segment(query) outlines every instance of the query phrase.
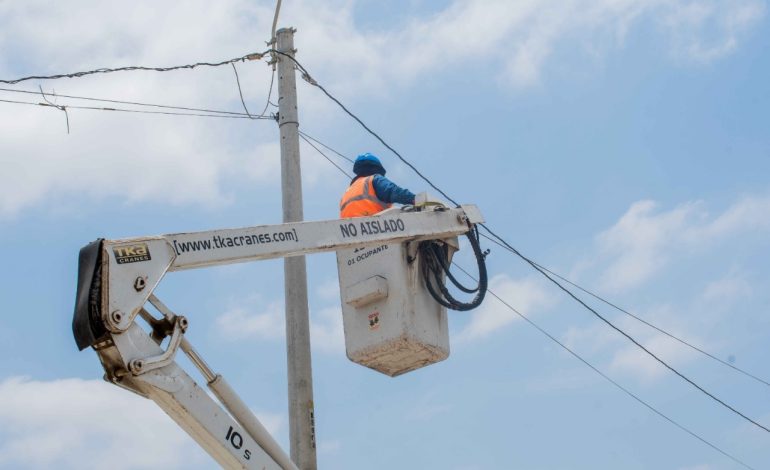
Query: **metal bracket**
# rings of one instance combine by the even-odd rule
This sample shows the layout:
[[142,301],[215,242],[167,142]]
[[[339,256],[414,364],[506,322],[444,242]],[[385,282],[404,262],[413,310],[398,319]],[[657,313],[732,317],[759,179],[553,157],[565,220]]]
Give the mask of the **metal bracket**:
[[165,366],[173,362],[177,350],[178,350],[184,334],[188,326],[188,320],[183,316],[175,316],[173,331],[167,349],[162,354],[141,359],[132,359],[129,363],[129,369],[132,374],[136,376]]

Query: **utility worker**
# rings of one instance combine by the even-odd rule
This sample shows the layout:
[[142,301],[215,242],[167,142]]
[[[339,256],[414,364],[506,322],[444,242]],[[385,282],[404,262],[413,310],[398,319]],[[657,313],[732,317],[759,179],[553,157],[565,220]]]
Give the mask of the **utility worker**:
[[353,168],[355,176],[340,202],[340,218],[360,217],[373,215],[391,207],[392,203],[408,204],[413,205],[415,201],[415,195],[408,190],[398,186],[385,177],[386,171],[378,158],[370,153],[364,153],[356,158]]

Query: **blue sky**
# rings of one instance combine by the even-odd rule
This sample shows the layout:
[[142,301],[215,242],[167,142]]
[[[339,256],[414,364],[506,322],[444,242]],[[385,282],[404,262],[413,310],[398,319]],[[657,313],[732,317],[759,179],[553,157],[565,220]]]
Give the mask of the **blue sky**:
[[[659,326],[768,381],[768,342],[770,338],[770,87],[768,4],[762,0],[426,1],[385,2],[304,0],[283,2],[279,25],[296,27],[297,57],[316,78],[454,199],[479,205],[491,227],[524,253]],[[116,468],[210,468],[213,462],[152,403],[105,384],[94,352],[77,352],[71,333],[78,249],[92,240],[281,222],[278,133],[275,123],[70,110],[70,135],[61,111],[0,102],[0,242],[5,268],[0,273],[0,468],[84,468],[96,459],[110,458]],[[319,466],[323,468],[536,469],[729,469],[741,467],[642,407],[489,297],[476,312],[449,312],[452,353],[447,361],[391,380],[345,358],[334,254],[308,257]],[[47,2],[0,2],[0,79],[130,65],[162,66],[222,60],[265,49],[275,3],[238,0],[215,2]],[[157,295],[191,321],[188,338],[231,383],[288,451],[288,426],[280,260],[168,275]],[[491,289],[615,380],[682,425],[755,468],[770,468],[769,436],[694,390],[556,290],[515,257],[488,243]],[[233,70],[224,68],[163,73],[131,72],[3,87],[64,94],[241,111]],[[701,385],[764,425],[770,425],[770,389],[598,304],[600,311]],[[367,151],[380,155],[393,180],[417,192],[427,185],[309,84],[298,81],[300,122],[302,130],[350,156]],[[334,219],[347,179],[304,143],[302,157],[306,220]],[[271,69],[260,61],[238,65],[245,98],[252,112],[263,109]],[[40,102],[40,98],[0,91],[0,99]],[[459,260],[470,265],[467,247]]]

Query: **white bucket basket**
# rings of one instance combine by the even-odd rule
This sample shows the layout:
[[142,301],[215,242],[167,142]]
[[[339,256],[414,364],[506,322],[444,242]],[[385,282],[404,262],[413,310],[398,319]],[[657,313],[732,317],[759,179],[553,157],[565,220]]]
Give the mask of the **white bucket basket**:
[[[433,299],[425,286],[419,264],[419,259],[415,259],[417,242],[400,244],[384,244],[337,251],[337,256],[347,357],[352,361],[391,376],[399,375],[446,359],[449,354],[449,341],[446,309]],[[444,240],[451,246],[449,260],[458,247],[457,239]]]

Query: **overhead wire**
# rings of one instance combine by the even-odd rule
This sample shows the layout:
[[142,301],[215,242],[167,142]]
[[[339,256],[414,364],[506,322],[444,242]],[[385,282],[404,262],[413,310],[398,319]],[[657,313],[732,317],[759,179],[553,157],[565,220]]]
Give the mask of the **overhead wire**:
[[[88,97],[56,93],[47,93],[51,96],[62,98],[99,102],[119,104],[157,108],[199,112],[213,114],[233,115],[239,117],[249,117],[246,113],[239,112],[191,107],[167,105],[133,101],[100,98]],[[41,93],[37,91],[4,88],[0,88],[0,91],[25,94],[39,95]]]
[[[129,109],[109,107],[99,107],[85,106],[67,105],[67,109],[76,109],[130,113],[167,115],[184,116],[203,117],[233,119],[259,119],[270,120],[273,118],[265,117],[250,117],[246,115],[231,115],[217,114],[195,113],[184,113],[165,111],[156,111]],[[27,105],[47,107],[58,109],[58,105],[40,102],[30,102],[4,99],[0,99],[0,102]]]
[[[665,414],[606,374],[565,344],[535,322],[512,306],[493,291],[492,289],[487,289],[488,293],[542,334],[559,346],[614,386],[671,424],[695,438],[729,459],[746,468],[754,470],[751,466],[707,440],[695,432]],[[466,270],[455,263],[452,264],[457,267],[471,279],[478,282],[478,280]]]
[[679,371],[642,344],[629,334],[617,326],[586,303],[563,285],[557,281],[530,259],[522,254],[490,229],[484,224],[480,224],[487,232],[498,240],[510,250],[540,273],[561,290],[603,322],[626,338],[652,358],[679,377],[715,401],[742,418],[759,428],[770,433],[770,429],[735,408],[710,392]]
[[250,114],[250,113],[245,102],[242,91],[240,83],[239,76],[237,69],[234,63],[229,64],[232,66],[235,75],[237,87],[242,105],[247,115],[252,118],[255,117]]
[[71,73],[50,75],[40,75],[28,76],[10,80],[0,80],[0,83],[11,84],[15,84],[30,80],[52,80],[64,78],[77,78],[89,75],[110,73],[128,71],[145,71],[166,72],[187,69],[191,70],[200,67],[217,67],[231,64],[237,62],[242,62],[248,60],[260,60],[268,51],[258,53],[252,53],[242,56],[217,62],[200,62],[189,64],[165,67],[129,66],[113,68],[102,68]]
[[[411,169],[435,190],[455,205],[459,205],[455,200],[437,186],[383,139],[314,79],[310,75],[306,68],[290,54],[272,49],[263,52],[248,54],[243,56],[215,63],[205,62],[168,67],[155,67],[133,66],[114,68],[105,68],[65,74],[42,76],[29,76],[11,80],[0,80],[0,83],[14,84],[29,80],[50,80],[64,78],[75,78],[95,74],[141,70],[163,72],[200,67],[216,67],[235,63],[240,61],[261,59],[266,53],[279,54],[288,58],[293,61],[301,72],[304,80],[320,89],[323,93]],[[553,278],[535,263],[522,254],[484,224],[480,224],[485,230],[572,298],[599,318],[671,371],[714,400],[761,429],[770,432],[768,428],[755,421],[712,394],[678,371],[646,348],[624,331],[616,326],[582,301],[569,290]],[[69,108],[152,114],[180,115],[210,117],[225,117],[254,119],[251,115],[241,116],[229,116],[214,114],[207,114],[177,113],[157,111],[131,110],[115,108],[74,106]],[[2,102],[44,106],[57,107],[56,105],[45,103],[34,103],[5,100],[0,100]],[[275,23],[280,5],[279,0],[276,11]]]
[[[569,290],[541,269],[533,262],[513,247],[484,224],[479,224],[491,235],[497,239],[551,282],[586,309],[613,329],[622,335],[647,354],[689,384],[738,416],[766,432],[770,433],[770,429],[738,410],[708,391],[655,354],[630,335],[615,325],[580,299]],[[457,202],[437,186],[383,139],[314,79],[303,65],[292,55],[278,51],[274,52],[288,58],[293,61],[302,73],[302,78],[308,83],[318,88],[330,99],[334,102],[346,113],[409,167],[428,184],[448,200],[459,207]]]
[[340,157],[346,160],[350,163],[354,163],[354,160],[350,158],[324,143],[300,130],[299,132],[300,134],[322,146],[328,150],[334,153]]
[[322,151],[311,142],[305,134],[301,132],[299,132],[300,137],[309,145],[313,148],[330,163],[335,167],[344,175],[348,178],[352,180],[353,176],[349,174]]
[[[747,469],[754,470],[755,469],[735,456],[729,453],[659,410],[624,386],[603,372],[590,362],[550,333],[538,324],[519,311],[498,295],[491,289],[487,287],[486,292],[537,330],[546,337],[555,343],[575,358],[588,367],[618,389],[663,419],[701,442],[727,458]],[[456,267],[472,280],[480,285],[480,281],[461,266],[454,262],[451,264]],[[329,162],[339,169],[340,169],[332,160],[324,155]],[[478,289],[462,289],[467,292],[471,292],[477,290]],[[313,147],[323,155],[314,145]],[[459,284],[459,281],[454,284]]]
[[269,86],[268,93],[266,100],[265,105],[260,115],[262,116],[266,115],[267,110],[269,106],[278,107],[276,104],[272,103],[271,99],[274,85],[274,80],[276,72],[274,68],[271,74],[271,78]]
[[395,155],[425,181],[435,190],[455,205],[459,205],[456,201],[438,187],[429,179],[424,175],[413,165],[376,133],[363,122],[358,116],[353,113],[343,104],[314,79],[311,76],[305,67],[292,55],[279,51],[274,52],[286,57],[293,61],[297,67],[302,73],[302,78],[310,84],[318,88],[330,99],[334,102],[347,114],[356,121],[370,134]]
[[[766,386],[770,386],[769,382],[743,369],[721,359],[699,347],[661,328],[606,299],[540,264],[535,262],[535,264],[550,274],[571,285],[588,295],[651,328],[692,349],[719,363],[732,369]],[[510,252],[510,249],[495,239],[485,234],[480,235],[493,243]]]
[[47,103],[64,112],[65,117],[66,121],[67,133],[70,134],[70,129],[69,114],[66,106],[59,105],[49,100],[42,88],[42,86],[39,86],[40,92],[43,98]]

